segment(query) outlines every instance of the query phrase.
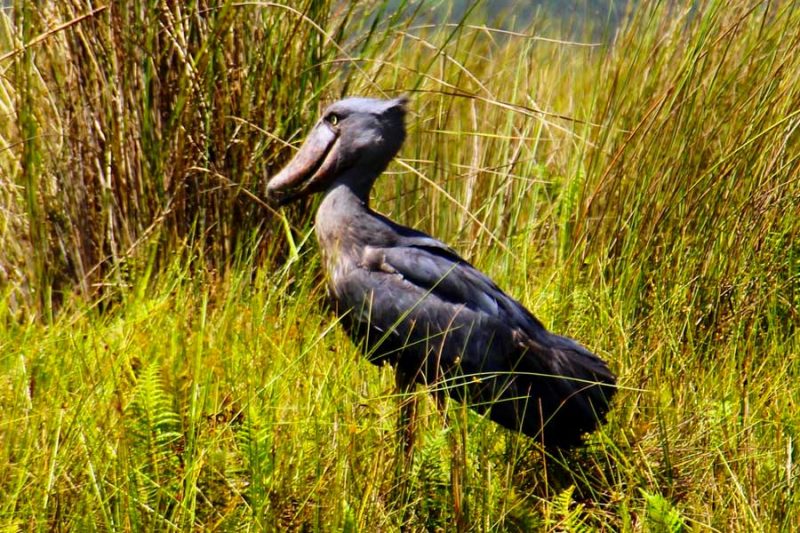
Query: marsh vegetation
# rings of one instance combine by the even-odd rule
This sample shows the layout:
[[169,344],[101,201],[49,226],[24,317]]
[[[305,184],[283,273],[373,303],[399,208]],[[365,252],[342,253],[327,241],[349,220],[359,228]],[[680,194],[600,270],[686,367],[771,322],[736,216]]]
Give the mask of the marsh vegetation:
[[[500,32],[483,25],[478,8],[451,25],[395,15],[386,2],[126,2],[103,5],[81,0],[37,5],[19,0],[0,16],[0,527],[9,530],[169,530],[178,529],[449,530],[462,523],[475,530],[788,531],[799,525],[798,468],[800,341],[800,12],[794,2],[643,3],[628,13],[612,37],[594,42],[598,27],[587,28],[585,39],[562,33],[562,22],[536,15],[524,31]],[[555,330],[576,338],[609,361],[620,382],[609,420],[578,452],[555,456],[451,402],[445,417],[420,390],[419,448],[411,468],[398,469],[395,427],[397,403],[392,372],[366,363],[324,307],[325,296],[308,203],[277,213],[261,202],[265,180],[289,159],[322,106],[346,94],[389,96],[410,94],[409,138],[374,194],[374,208],[447,241]]]

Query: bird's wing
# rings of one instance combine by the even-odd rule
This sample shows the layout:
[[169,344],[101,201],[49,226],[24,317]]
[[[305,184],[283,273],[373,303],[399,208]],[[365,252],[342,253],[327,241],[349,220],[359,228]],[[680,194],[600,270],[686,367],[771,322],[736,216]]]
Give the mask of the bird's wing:
[[537,367],[537,358],[548,357],[546,367],[559,372],[562,366],[568,366],[568,361],[561,360],[580,358],[592,369],[592,373],[611,379],[611,375],[605,363],[574,340],[550,333],[523,305],[500,289],[492,280],[438,241],[429,237],[427,242],[420,240],[411,245],[388,248],[365,248],[363,264],[384,271],[392,271],[408,282],[446,302],[457,305],[461,305],[502,322],[514,332],[515,340],[523,345],[530,354],[523,362]]
[[[405,250],[420,250],[411,247],[388,248],[366,247],[356,268],[338,277],[334,282],[334,294],[341,307],[350,315],[348,320],[355,321],[355,326],[367,327],[374,333],[384,333],[408,340],[412,335],[412,325],[423,324],[429,329],[443,331],[454,326],[454,321],[477,317],[475,310],[465,305],[465,300],[447,296],[448,279],[434,272],[435,265],[421,261],[414,277],[407,263],[399,259]],[[398,261],[390,261],[388,256],[398,256]],[[447,283],[437,285],[440,278]],[[428,256],[424,253],[420,258]]]
[[470,289],[457,277],[459,268],[477,272],[465,263],[461,264],[453,252],[437,247],[433,238],[414,237],[421,246],[364,247],[357,267],[338,276],[333,282],[333,292],[341,313],[346,313],[342,321],[355,337],[367,340],[367,349],[373,361],[392,360],[391,353],[399,355],[411,366],[423,364],[432,351],[438,351],[441,358],[438,363],[445,368],[463,356],[491,351],[499,355],[498,350],[489,350],[487,343],[496,344],[500,341],[491,339],[498,327],[505,329],[502,339],[511,339],[510,330],[496,318],[498,306],[491,298],[478,291],[475,297],[484,299],[482,303],[469,302],[467,296]]
[[[583,432],[592,430],[607,410],[613,390],[596,384],[614,385],[614,377],[605,363],[575,341],[549,333],[524,307],[497,287],[488,277],[432,238],[415,237],[416,241],[390,247],[364,247],[359,265],[337,281],[337,297],[348,309],[352,324],[362,332],[356,336],[372,335],[371,345],[386,358],[395,352],[398,362],[421,369],[427,383],[456,370],[471,375],[507,376],[493,378],[472,397],[483,401],[487,398],[503,398],[513,407],[504,407],[501,401],[491,407],[490,416],[499,423],[535,437],[546,420],[552,422],[545,434],[547,442],[562,445],[576,444]],[[530,405],[535,405],[538,412],[536,416],[520,415]]]
[[490,279],[439,241],[429,237],[413,237],[405,240],[402,246],[385,247],[365,247],[362,257],[362,265],[370,270],[394,273],[410,284],[450,304],[463,306],[499,320],[515,329],[519,329],[538,342],[546,333],[541,323],[517,301],[507,295]]

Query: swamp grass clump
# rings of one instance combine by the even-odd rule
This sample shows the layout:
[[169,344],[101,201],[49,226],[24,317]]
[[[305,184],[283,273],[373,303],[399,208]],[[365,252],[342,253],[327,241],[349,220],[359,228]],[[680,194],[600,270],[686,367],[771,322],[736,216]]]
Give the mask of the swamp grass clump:
[[[541,13],[513,33],[484,26],[478,5],[465,20],[430,26],[421,11],[392,11],[387,3],[307,2],[289,6],[261,2],[113,3],[105,7],[79,1],[35,7],[21,0],[0,15],[0,143],[0,412],[0,526],[11,529],[376,529],[575,530],[792,530],[800,513],[798,490],[800,263],[800,14],[791,2],[736,2],[632,7],[615,33],[589,28],[584,39],[558,32],[561,25]],[[265,179],[285,161],[323,105],[345,94],[412,95],[409,138],[375,192],[375,208],[448,241],[553,329],[573,336],[610,361],[621,382],[608,424],[589,437],[585,449],[555,457],[451,402],[443,416],[420,390],[419,448],[410,469],[397,464],[396,401],[392,371],[367,364],[324,308],[324,293],[306,205],[280,215],[258,202]]]
[[164,4],[152,1],[108,5],[94,8],[90,2],[52,2],[39,7],[23,1],[3,13],[3,100],[6,110],[0,127],[7,150],[2,156],[4,205],[3,268],[22,305],[48,315],[71,291],[92,298],[123,290],[153,251],[159,266],[188,243],[202,251],[203,259],[218,269],[231,261],[240,245],[252,246],[252,233],[263,226],[265,209],[242,191],[259,192],[261,182],[280,161],[286,141],[293,141],[324,92],[342,31],[349,21],[349,12],[337,13],[325,2],[311,2],[302,9],[290,6],[199,2]]

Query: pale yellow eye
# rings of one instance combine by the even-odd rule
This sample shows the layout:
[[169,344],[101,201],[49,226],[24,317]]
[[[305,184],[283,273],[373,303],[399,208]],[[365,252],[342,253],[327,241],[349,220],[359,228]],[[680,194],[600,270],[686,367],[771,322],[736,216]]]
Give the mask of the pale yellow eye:
[[330,114],[328,118],[328,122],[333,126],[335,126],[339,123],[339,119],[338,115],[334,114]]

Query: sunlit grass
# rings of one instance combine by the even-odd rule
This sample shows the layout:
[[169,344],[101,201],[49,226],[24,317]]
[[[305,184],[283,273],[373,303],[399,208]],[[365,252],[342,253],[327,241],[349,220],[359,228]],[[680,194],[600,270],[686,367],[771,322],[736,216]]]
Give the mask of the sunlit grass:
[[[381,14],[374,27],[362,27],[357,5],[312,2],[290,8],[267,3],[173,4],[97,9],[81,2],[36,8],[17,1],[12,19],[1,17],[0,155],[0,526],[15,529],[298,529],[335,530],[456,529],[459,522],[477,530],[792,530],[800,513],[797,472],[800,270],[800,15],[791,3],[722,3],[678,8],[648,3],[632,14],[615,39],[596,43],[596,27],[580,42],[541,16],[516,35],[495,31],[472,19],[445,26]],[[444,239],[530,308],[550,328],[578,339],[610,362],[621,383],[608,424],[590,437],[585,449],[557,458],[451,402],[443,416],[423,390],[418,449],[410,469],[398,464],[397,399],[392,370],[367,363],[324,308],[325,286],[310,225],[311,203],[277,216],[257,201],[265,179],[288,158],[324,103],[346,94],[399,95],[412,95],[408,141],[373,195],[376,209]]]

